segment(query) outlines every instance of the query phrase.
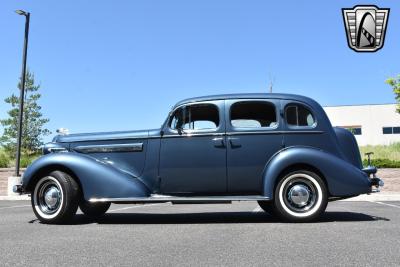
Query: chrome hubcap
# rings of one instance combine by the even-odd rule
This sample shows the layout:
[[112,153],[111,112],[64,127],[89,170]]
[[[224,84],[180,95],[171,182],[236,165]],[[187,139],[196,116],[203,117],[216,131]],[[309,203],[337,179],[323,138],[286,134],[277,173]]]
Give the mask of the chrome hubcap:
[[297,184],[290,189],[289,194],[289,199],[296,205],[300,207],[302,207],[306,205],[310,197],[310,193],[307,187],[301,184]]
[[287,208],[297,213],[303,213],[308,211],[314,207],[319,197],[315,186],[310,180],[300,176],[293,176],[285,185],[283,189],[283,199]]
[[44,196],[44,201],[47,206],[51,209],[54,209],[56,206],[60,199],[60,191],[55,186],[51,186],[50,188],[45,191]]

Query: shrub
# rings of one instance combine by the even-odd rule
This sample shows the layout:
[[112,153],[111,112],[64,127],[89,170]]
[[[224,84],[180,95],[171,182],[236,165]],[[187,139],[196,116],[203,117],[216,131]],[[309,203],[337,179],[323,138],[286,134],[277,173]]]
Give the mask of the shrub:
[[38,158],[38,155],[21,155],[20,166],[20,167],[25,168],[31,164],[32,162]]
[[[378,158],[376,159],[371,159],[371,165],[376,167],[379,168],[400,168],[400,161],[393,160],[382,158]],[[363,162],[363,166],[368,166],[368,162],[367,159],[364,159]]]
[[5,168],[9,167],[10,159],[5,153],[1,153],[0,151],[0,168]]

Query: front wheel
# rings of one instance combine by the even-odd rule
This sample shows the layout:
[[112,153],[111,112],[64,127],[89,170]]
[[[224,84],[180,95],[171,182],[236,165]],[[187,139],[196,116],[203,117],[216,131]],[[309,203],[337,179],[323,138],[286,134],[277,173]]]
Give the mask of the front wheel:
[[78,207],[79,191],[79,187],[75,180],[69,174],[59,171],[54,171],[39,179],[34,188],[31,199],[33,210],[36,216],[41,222],[50,224],[59,223],[65,223],[75,215]]
[[312,172],[304,170],[292,172],[284,176],[279,182],[275,190],[274,197],[274,212],[281,218],[290,222],[308,222],[316,219],[325,211],[328,201],[328,196],[326,186],[321,177]]

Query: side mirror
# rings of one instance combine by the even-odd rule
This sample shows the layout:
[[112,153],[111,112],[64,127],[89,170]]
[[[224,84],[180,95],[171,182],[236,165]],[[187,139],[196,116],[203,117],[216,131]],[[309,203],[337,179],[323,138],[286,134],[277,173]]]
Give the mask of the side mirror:
[[177,130],[179,135],[181,135],[185,133],[184,129],[182,127],[178,127]]

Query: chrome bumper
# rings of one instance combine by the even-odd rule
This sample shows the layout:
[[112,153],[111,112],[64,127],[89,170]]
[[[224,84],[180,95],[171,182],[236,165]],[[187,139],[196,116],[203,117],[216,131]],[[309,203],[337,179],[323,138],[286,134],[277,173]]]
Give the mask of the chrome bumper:
[[381,189],[384,185],[384,181],[376,176],[377,171],[378,171],[376,167],[370,165],[366,167],[361,170],[369,177],[371,189],[371,193],[375,193],[380,192]]
[[380,192],[381,189],[384,185],[384,181],[381,179],[377,177],[374,177],[370,179],[372,189],[371,190],[372,193],[375,193]]
[[13,187],[13,191],[14,193],[23,194],[23,190],[22,185],[14,185]]

